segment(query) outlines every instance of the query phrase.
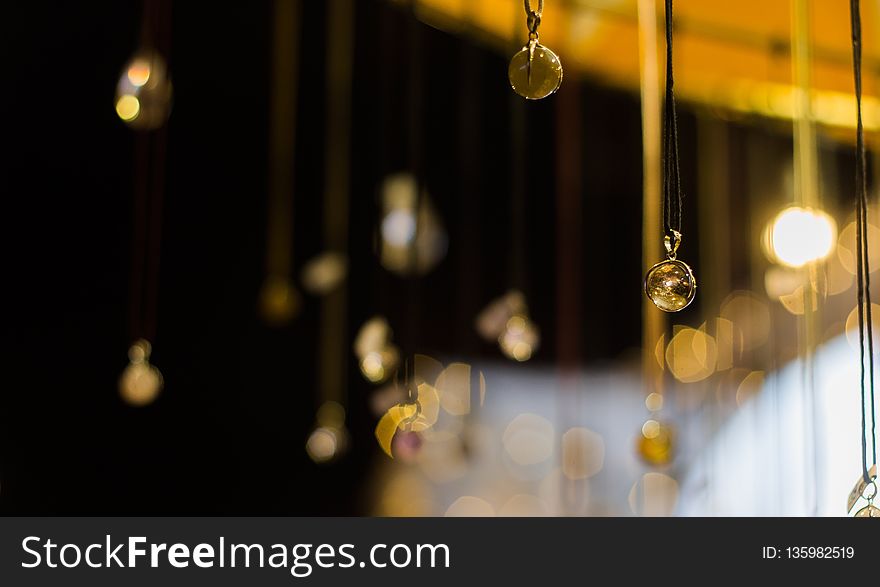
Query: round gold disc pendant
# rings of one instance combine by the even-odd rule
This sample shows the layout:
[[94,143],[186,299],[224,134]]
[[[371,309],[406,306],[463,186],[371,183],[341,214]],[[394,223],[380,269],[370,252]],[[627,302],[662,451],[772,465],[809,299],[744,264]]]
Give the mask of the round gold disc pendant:
[[871,504],[859,510],[853,517],[861,517],[880,518],[880,508],[877,507]]
[[556,92],[561,85],[563,74],[562,66],[559,58],[553,51],[534,41],[530,42],[514,55],[510,62],[508,73],[511,86],[516,93],[527,99],[534,100],[542,99]]
[[684,262],[674,259],[667,259],[656,264],[650,268],[645,277],[645,291],[650,300],[661,310],[667,312],[677,312],[687,307],[694,299],[697,287],[694,275],[690,267]]

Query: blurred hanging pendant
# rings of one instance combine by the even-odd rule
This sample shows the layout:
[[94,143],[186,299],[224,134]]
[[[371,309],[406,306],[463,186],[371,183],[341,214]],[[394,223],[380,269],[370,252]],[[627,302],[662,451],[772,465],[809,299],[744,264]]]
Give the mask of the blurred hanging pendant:
[[130,348],[128,353],[130,362],[121,375],[119,382],[119,390],[122,397],[128,404],[139,407],[149,404],[157,397],[163,386],[163,378],[160,371],[149,362],[152,347],[148,341],[142,339],[135,342]]
[[658,466],[666,465],[672,461],[674,456],[674,431],[672,427],[652,418],[646,421],[637,440],[637,450],[640,457],[649,465]]
[[328,463],[339,458],[346,452],[349,442],[349,434],[345,425],[345,408],[336,401],[325,401],[318,410],[316,416],[316,422],[306,442],[306,452],[313,461],[318,464]]
[[687,264],[677,259],[677,250],[681,241],[681,233],[673,230],[673,239],[668,235],[663,239],[667,252],[667,259],[656,264],[649,269],[645,278],[645,293],[658,308],[666,312],[677,312],[688,306],[694,299],[697,285],[693,272]]
[[538,42],[538,28],[540,24],[543,7],[543,0],[538,0],[538,11],[532,10],[530,0],[524,0],[529,36],[529,41],[521,50],[514,55],[510,62],[508,73],[511,86],[516,93],[527,99],[534,100],[542,99],[557,91],[562,82],[563,72],[559,57],[552,51]]
[[269,276],[264,282],[260,291],[259,308],[264,321],[272,326],[284,326],[298,314],[302,304],[302,299],[292,280],[283,276]]
[[115,108],[118,116],[130,127],[139,130],[153,130],[162,126],[169,116],[172,98],[172,86],[165,61],[157,51],[150,49],[141,49],[126,65],[117,84]]

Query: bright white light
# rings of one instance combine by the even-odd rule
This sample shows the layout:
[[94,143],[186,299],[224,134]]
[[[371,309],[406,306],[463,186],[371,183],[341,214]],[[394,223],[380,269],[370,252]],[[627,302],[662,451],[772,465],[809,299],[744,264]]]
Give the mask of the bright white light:
[[836,223],[829,215],[821,211],[796,207],[790,207],[777,214],[770,230],[770,242],[775,260],[784,265],[792,267],[800,267],[812,262],[826,258],[832,251],[836,240]]
[[416,222],[414,214],[410,210],[402,209],[391,210],[384,218],[381,229],[383,238],[389,245],[401,247],[406,246],[414,239],[416,231]]

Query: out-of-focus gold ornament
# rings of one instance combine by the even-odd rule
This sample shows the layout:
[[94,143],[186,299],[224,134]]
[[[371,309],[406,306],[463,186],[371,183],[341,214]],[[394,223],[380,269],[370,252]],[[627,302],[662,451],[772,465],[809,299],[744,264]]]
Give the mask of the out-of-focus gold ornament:
[[377,316],[367,321],[359,330],[354,342],[354,351],[358,359],[361,372],[366,379],[373,383],[380,383],[389,379],[394,373],[399,365],[400,357],[399,349],[391,341],[392,332],[386,318]]
[[165,61],[157,51],[150,49],[142,49],[126,65],[117,84],[115,107],[117,114],[128,126],[140,130],[151,130],[161,127],[167,119],[170,113],[172,97],[172,85]]
[[306,443],[306,452],[313,461],[320,464],[332,461],[340,457],[348,447],[348,433],[345,426],[345,411],[341,404],[333,401],[326,401],[319,409],[316,415],[316,423]]
[[285,277],[269,277],[264,283],[260,293],[259,304],[262,317],[267,323],[273,326],[282,326],[294,318],[299,312],[301,305],[301,297],[295,286]]
[[327,251],[313,258],[303,267],[301,276],[303,285],[308,292],[315,295],[325,295],[331,293],[343,283],[347,274],[347,257],[339,252]]
[[562,66],[559,57],[552,51],[538,42],[538,28],[540,24],[543,7],[543,0],[539,0],[537,10],[532,10],[530,0],[525,0],[525,7],[529,32],[529,41],[523,48],[514,55],[510,62],[508,73],[511,86],[515,92],[526,99],[533,100],[543,99],[557,91],[561,84],[563,76]]
[[697,285],[694,275],[690,267],[685,263],[676,259],[677,251],[681,241],[681,234],[673,230],[673,237],[666,235],[664,242],[667,252],[667,259],[656,264],[650,268],[646,275],[645,282],[645,291],[650,300],[660,309],[666,312],[677,312],[688,306],[694,299]]
[[637,442],[637,449],[640,456],[647,463],[653,465],[665,465],[672,461],[674,448],[674,431],[672,427],[653,419],[648,419],[643,426]]
[[149,362],[151,351],[151,343],[141,338],[131,346],[128,353],[130,363],[124,370],[119,381],[119,390],[123,400],[133,406],[139,407],[147,405],[154,401],[163,387],[163,378],[160,371]]
[[442,220],[433,205],[430,196],[424,187],[420,187],[417,178],[409,173],[395,173],[385,178],[382,188],[382,198],[383,216],[379,228],[379,255],[382,266],[395,273],[402,275],[420,275],[428,273],[446,256],[448,240]]
[[524,315],[528,312],[525,297],[519,290],[510,290],[504,295],[490,302],[478,315],[475,322],[475,327],[480,336],[488,342],[496,341],[502,334],[510,318],[516,315]]
[[363,376],[372,383],[380,383],[387,380],[399,364],[399,351],[396,346],[387,343],[384,347],[378,350],[371,350],[362,357],[359,364]]
[[496,340],[501,350],[507,357],[521,362],[529,360],[540,345],[540,332],[536,324],[530,319],[525,296],[519,290],[510,290],[503,296],[492,301],[477,317],[475,324],[478,333],[488,341]]
[[508,320],[498,340],[502,352],[509,358],[522,362],[529,360],[540,344],[540,334],[536,325],[525,315],[515,315]]
[[421,415],[421,406],[417,401],[407,400],[390,408],[380,419],[374,431],[375,435],[380,446],[387,456],[394,458],[392,447],[392,442],[398,430],[405,432],[414,432],[412,424],[418,420]]

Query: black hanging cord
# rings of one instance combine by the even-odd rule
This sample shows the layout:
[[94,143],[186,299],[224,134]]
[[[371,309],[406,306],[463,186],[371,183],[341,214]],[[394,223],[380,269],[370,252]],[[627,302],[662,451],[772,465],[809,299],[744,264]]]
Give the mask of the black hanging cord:
[[[861,60],[862,56],[862,38],[859,0],[850,0],[854,82],[857,107],[856,178],[855,200],[856,216],[857,286],[860,352],[861,434],[863,477],[864,483],[870,483],[867,443],[867,413],[868,405],[867,396],[870,396],[871,431],[871,443],[872,463],[877,463],[874,379],[872,314],[870,292],[870,267],[868,253],[868,233],[867,214],[868,204],[866,170],[866,152],[861,104],[862,90]],[[868,389],[865,384],[866,372],[866,353],[868,368]]]
[[664,231],[669,236],[681,231],[682,217],[682,197],[679,158],[677,118],[674,94],[673,57],[673,0],[665,0],[666,59],[666,89],[663,136],[664,147],[663,152],[663,211]]

